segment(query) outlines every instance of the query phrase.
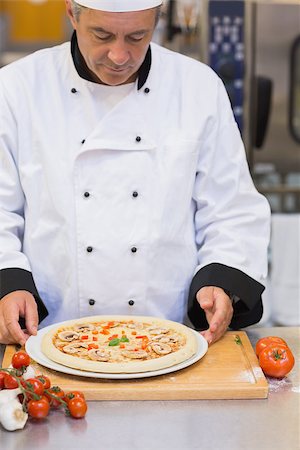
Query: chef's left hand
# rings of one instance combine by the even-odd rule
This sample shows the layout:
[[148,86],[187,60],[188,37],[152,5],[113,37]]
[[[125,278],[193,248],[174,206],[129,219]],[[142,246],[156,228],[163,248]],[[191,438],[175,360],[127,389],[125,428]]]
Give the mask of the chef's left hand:
[[197,293],[196,298],[201,307],[205,312],[209,327],[209,328],[201,333],[210,344],[215,342],[223,336],[227,330],[232,318],[233,312],[232,301],[222,288],[211,286],[207,286],[200,289]]

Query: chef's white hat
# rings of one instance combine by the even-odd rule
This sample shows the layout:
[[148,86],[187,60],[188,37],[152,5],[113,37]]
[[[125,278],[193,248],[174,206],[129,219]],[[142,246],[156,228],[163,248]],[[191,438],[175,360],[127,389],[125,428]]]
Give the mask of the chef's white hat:
[[162,0],[75,0],[78,4],[89,8],[103,11],[112,12],[124,12],[144,10],[156,7],[162,4]]

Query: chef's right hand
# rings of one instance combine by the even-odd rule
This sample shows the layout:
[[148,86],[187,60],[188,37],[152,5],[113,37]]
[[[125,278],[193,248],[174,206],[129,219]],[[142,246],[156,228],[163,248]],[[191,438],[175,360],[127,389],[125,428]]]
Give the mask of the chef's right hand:
[[[7,344],[19,343],[20,345],[24,345],[29,336],[37,334],[38,319],[37,304],[32,294],[27,291],[19,290],[21,291],[15,291],[4,296],[0,301],[0,343]],[[19,318],[21,317],[25,318],[26,330],[22,330],[19,324]]]

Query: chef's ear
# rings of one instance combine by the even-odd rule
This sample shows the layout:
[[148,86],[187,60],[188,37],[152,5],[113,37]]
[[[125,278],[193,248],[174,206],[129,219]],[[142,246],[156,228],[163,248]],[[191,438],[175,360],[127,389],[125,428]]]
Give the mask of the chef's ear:
[[75,15],[73,7],[72,2],[71,0],[65,0],[66,11],[67,15],[69,18],[74,29],[76,29],[77,23],[77,19]]

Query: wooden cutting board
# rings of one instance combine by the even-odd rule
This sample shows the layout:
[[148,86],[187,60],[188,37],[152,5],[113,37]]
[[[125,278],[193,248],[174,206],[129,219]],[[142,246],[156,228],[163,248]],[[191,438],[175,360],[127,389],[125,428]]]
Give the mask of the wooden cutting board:
[[[53,385],[59,385],[64,391],[74,389],[83,391],[87,400],[181,400],[204,399],[237,399],[266,398],[268,394],[268,383],[258,363],[256,356],[246,333],[240,332],[227,332],[221,340],[210,346],[205,356],[193,365],[179,371],[163,375],[147,378],[123,380],[95,379],[69,375],[45,368],[33,361],[33,366],[40,372],[50,377]],[[3,362],[3,367],[8,367],[11,362],[11,358],[16,349],[12,344],[6,347]]]

